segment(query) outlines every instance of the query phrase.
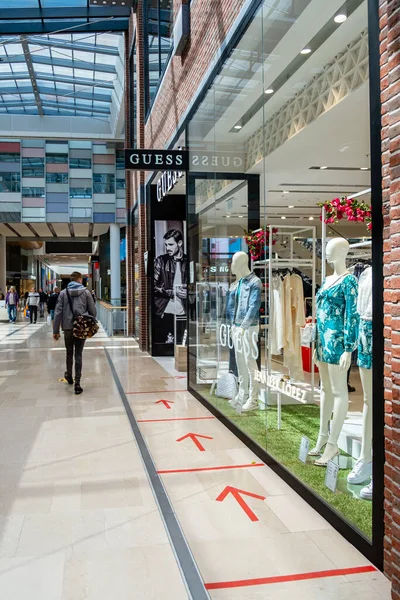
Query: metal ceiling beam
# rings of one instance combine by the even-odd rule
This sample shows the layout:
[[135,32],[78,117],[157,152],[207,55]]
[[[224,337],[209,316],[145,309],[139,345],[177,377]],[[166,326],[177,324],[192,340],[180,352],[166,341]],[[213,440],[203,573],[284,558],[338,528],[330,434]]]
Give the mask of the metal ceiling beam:
[[84,33],[88,32],[93,33],[104,33],[105,28],[109,33],[118,32],[124,32],[128,30],[129,26],[129,18],[116,18],[112,20],[104,20],[89,22],[83,21],[78,30],[77,26],[79,23],[77,20],[63,21],[48,20],[43,22],[39,20],[33,21],[2,22],[0,19],[0,36],[21,35],[46,34],[58,33],[71,28],[74,32]]
[[[113,65],[94,63],[87,61],[46,57],[35,55],[31,55],[31,59],[34,64],[39,64],[51,66],[56,66],[68,68],[74,68],[82,70],[96,71],[100,72],[116,74],[116,69]],[[14,55],[16,56],[2,57],[2,62],[11,64],[20,63],[25,63],[26,59],[24,55]]]
[[[82,99],[106,102],[108,103],[112,101],[112,94],[101,94],[81,91],[57,90],[39,85],[37,87],[39,94],[70,98],[77,99],[75,98]],[[33,87],[11,87],[3,88],[2,93],[5,94],[18,94],[22,95],[34,93]]]
[[46,108],[46,107],[67,110],[93,113],[93,112],[104,115],[110,115],[110,108],[100,108],[94,107],[94,108],[84,105],[55,102],[44,100],[43,103],[43,107]]
[[[36,76],[37,80],[65,83],[74,84],[82,86],[105,88],[106,89],[114,89],[114,85],[113,80],[109,83],[104,81],[66,76],[48,74],[36,71]],[[5,74],[0,74],[0,85],[2,81],[22,80],[30,79],[29,73],[19,73],[15,74],[7,73]],[[8,88],[4,88],[3,93],[7,93]]]
[[24,55],[25,60],[30,78],[34,96],[39,115],[44,117],[44,114],[40,94],[38,88],[36,79],[35,72],[32,62],[32,57],[30,52],[29,45],[25,38],[21,35],[20,39]]
[[35,37],[33,36],[28,38],[28,43],[38,45],[45,47],[50,47],[61,48],[80,51],[96,53],[115,56],[119,56],[119,49],[111,46],[98,45],[76,41],[69,42],[64,40],[60,40],[48,39],[40,37]]
[[128,6],[116,6],[74,7],[61,6],[56,8],[28,8],[14,9],[10,13],[10,8],[6,9],[0,9],[0,20],[14,21],[23,20],[40,19],[38,20],[49,19],[53,20],[58,19],[95,19],[125,17],[130,17],[131,8]]

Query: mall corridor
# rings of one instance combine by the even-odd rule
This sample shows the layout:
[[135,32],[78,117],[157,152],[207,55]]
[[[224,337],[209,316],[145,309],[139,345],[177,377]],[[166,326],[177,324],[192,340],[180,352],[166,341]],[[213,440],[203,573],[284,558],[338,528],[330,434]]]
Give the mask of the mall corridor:
[[101,333],[87,343],[84,355],[83,395],[77,398],[67,384],[59,380],[64,370],[64,350],[62,342],[54,342],[48,325],[0,325],[1,383],[0,504],[0,596],[2,600],[155,600],[212,599],[219,600],[305,600],[386,600],[390,598],[389,581],[185,390],[186,380],[137,349],[136,341],[111,339]]

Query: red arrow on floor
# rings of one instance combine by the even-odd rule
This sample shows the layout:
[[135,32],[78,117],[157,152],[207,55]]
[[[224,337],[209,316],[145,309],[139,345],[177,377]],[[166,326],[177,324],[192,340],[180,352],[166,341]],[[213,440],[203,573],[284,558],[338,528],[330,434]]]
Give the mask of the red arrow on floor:
[[201,443],[199,442],[197,438],[208,439],[212,440],[213,438],[211,437],[193,433],[189,433],[175,441],[180,442],[188,438],[192,439],[195,444],[200,451],[205,451],[205,449]]
[[245,491],[229,486],[228,485],[216,499],[216,501],[222,502],[229,494],[233,494],[232,495],[252,522],[260,521],[254,512],[253,512],[243,499],[242,496],[243,495],[264,501],[266,498],[260,495]]
[[156,402],[154,403],[156,404],[160,404],[160,403],[164,404],[164,405],[167,409],[171,409],[170,403],[171,404],[175,403],[173,401],[163,400],[163,399]]

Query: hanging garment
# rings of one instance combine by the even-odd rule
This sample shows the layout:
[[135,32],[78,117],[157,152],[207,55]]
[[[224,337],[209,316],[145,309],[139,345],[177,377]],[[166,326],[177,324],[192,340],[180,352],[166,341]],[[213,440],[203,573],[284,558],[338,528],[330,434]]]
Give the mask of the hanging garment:
[[338,282],[329,287],[325,288],[323,284],[316,296],[317,314],[317,343],[316,348],[318,361],[338,365],[343,352],[352,352],[355,348],[358,336],[359,317],[357,311],[357,304],[358,284],[356,278],[349,274]]
[[372,351],[373,347],[372,322],[372,267],[367,267],[359,277],[357,308],[360,318],[358,345],[358,357],[357,362],[358,366],[367,369],[372,369]]
[[270,314],[269,325],[270,345],[272,355],[279,355],[284,346],[284,291],[283,282],[280,276],[273,276],[271,283],[271,305],[269,313]]
[[300,328],[304,326],[306,321],[305,314],[305,308],[303,286],[302,278],[296,274],[292,274],[286,276],[283,282],[284,292],[284,364],[289,370],[291,379],[304,380],[304,374],[302,365],[301,342],[301,335]]

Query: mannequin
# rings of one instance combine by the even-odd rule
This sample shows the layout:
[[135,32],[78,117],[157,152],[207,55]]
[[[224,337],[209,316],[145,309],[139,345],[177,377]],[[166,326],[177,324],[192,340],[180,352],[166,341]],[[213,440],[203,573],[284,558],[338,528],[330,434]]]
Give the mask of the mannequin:
[[236,252],[233,257],[231,269],[232,274],[236,276],[236,280],[229,289],[235,296],[233,311],[231,316],[232,324],[232,335],[239,378],[239,390],[237,396],[230,401],[231,406],[241,408],[243,412],[258,409],[258,401],[259,386],[254,374],[257,369],[259,321],[259,312],[261,304],[261,291],[262,287],[261,280],[248,268],[248,255],[244,252]]
[[[357,279],[346,270],[346,259],[349,249],[349,243],[343,238],[336,238],[329,241],[326,248],[326,254],[327,262],[331,264],[334,270],[333,275],[326,277],[317,295],[317,336],[316,359],[320,373],[321,387],[320,430],[316,446],[308,453],[312,456],[323,455],[313,463],[318,466],[326,466],[329,461],[339,454],[337,442],[347,414],[349,404],[347,382],[347,372],[350,366],[352,352],[356,346],[358,326],[358,314],[356,309],[357,297]],[[333,411],[330,434],[328,428]]]
[[[360,484],[366,482],[372,475],[372,268],[368,267],[362,274],[359,280],[359,292],[357,305],[357,309],[360,316],[360,321],[358,345],[358,363],[364,395],[363,419],[362,443],[360,456],[353,469],[347,479],[349,484]],[[371,483],[362,489],[360,495],[366,499],[372,499],[372,480]]]

